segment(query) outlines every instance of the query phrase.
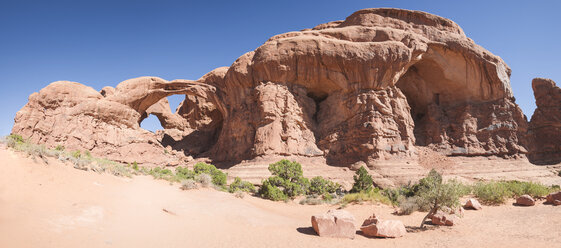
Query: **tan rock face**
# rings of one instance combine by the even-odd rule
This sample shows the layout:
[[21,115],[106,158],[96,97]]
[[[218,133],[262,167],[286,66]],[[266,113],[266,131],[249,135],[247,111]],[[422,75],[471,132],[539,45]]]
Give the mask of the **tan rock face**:
[[528,157],[531,162],[539,164],[555,164],[561,162],[561,89],[557,87],[554,81],[549,79],[536,78],[532,82],[533,89],[537,107],[531,119],[528,132],[529,146],[529,152]]
[[329,210],[326,214],[316,215],[312,216],[311,221],[313,228],[319,236],[323,237],[346,238],[354,239],[356,231],[355,222],[354,216],[348,212],[344,210]]
[[[105,152],[121,161],[143,161],[161,165],[185,156],[205,156],[217,161],[233,163],[262,156],[326,156],[328,164],[346,166],[359,163],[370,165],[376,160],[417,156],[415,145],[422,145],[449,155],[492,155],[507,156],[527,153],[523,146],[527,122],[513,100],[509,81],[510,69],[501,59],[476,44],[452,21],[423,12],[394,9],[366,9],[355,12],[345,20],[322,24],[314,28],[274,36],[254,51],[244,54],[229,67],[215,69],[196,81],[184,80],[168,81],[150,76],[125,81],[114,87],[104,87],[100,93],[80,84],[51,86],[30,97],[30,102],[18,113],[13,131],[43,143],[91,150],[94,154],[106,156]],[[157,116],[165,130],[154,135],[139,128],[139,123],[150,114]],[[187,95],[185,99],[174,113],[164,98],[175,94]],[[164,146],[177,151],[179,156],[172,158],[160,154]]]

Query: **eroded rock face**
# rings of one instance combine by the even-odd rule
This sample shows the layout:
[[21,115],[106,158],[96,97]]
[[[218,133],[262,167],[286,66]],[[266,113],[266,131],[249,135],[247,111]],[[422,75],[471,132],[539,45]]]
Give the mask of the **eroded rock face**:
[[106,86],[100,93],[94,89],[75,82],[55,82],[29,97],[29,101],[17,114],[12,132],[20,134],[34,142],[55,146],[62,143],[68,150],[89,150],[92,154],[117,161],[131,163],[135,161],[142,164],[155,165],[177,164],[180,158],[164,153],[164,148],[155,134],[140,128],[139,124],[149,111],[158,116],[165,127],[187,128],[178,117],[172,114],[164,97],[175,93],[192,94],[206,98],[210,94],[214,94],[212,87],[205,85],[201,86],[192,82],[170,82],[157,78],[144,77],[125,81],[114,89]]
[[539,164],[555,164],[561,162],[561,90],[552,79],[535,78],[532,82],[532,86],[537,106],[531,119],[528,132],[529,146],[529,152],[528,157],[531,162]]
[[[125,160],[136,160],[142,154],[152,161],[165,146],[169,146],[181,155],[206,156],[216,161],[237,162],[264,156],[326,156],[328,164],[346,166],[360,162],[370,165],[374,160],[416,156],[415,144],[422,145],[449,155],[495,155],[506,156],[526,153],[521,135],[526,129],[526,121],[513,99],[509,81],[510,69],[501,59],[476,44],[452,21],[423,12],[394,9],[366,9],[355,12],[345,20],[318,25],[314,28],[274,36],[254,51],[242,55],[231,66],[215,69],[196,81],[184,80],[167,81],[159,78],[147,77],[128,80],[115,87],[104,87],[100,93],[74,85],[50,86],[30,98],[30,102],[18,114],[13,132],[50,145],[61,143],[66,146],[87,149],[105,157],[108,151]],[[138,123],[150,114],[156,115],[165,129],[157,135],[141,130]],[[172,112],[164,97],[175,94],[187,95],[177,111]],[[84,126],[89,134],[74,134],[69,130]],[[60,87],[69,87],[66,94],[56,93]],[[151,152],[138,153],[138,145]],[[163,158],[154,164],[166,163]],[[50,104],[44,108],[43,101]]]

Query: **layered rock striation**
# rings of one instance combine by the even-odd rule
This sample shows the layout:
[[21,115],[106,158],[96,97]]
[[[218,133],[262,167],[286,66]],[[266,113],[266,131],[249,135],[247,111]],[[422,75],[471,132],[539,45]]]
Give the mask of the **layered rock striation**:
[[[370,164],[375,160],[417,156],[415,146],[425,146],[448,155],[469,156],[508,156],[525,154],[527,121],[514,100],[509,80],[511,70],[501,59],[473,42],[456,23],[444,18],[418,11],[382,8],[357,11],[344,20],[322,24],[310,29],[273,36],[257,49],[241,56],[229,67],[218,68],[196,81],[184,80],[167,81],[151,77],[133,79],[120,83],[116,88],[106,87],[100,92],[76,83],[56,82],[30,97],[29,103],[17,114],[13,132],[50,145],[61,144],[74,149],[88,149],[93,153],[121,160],[165,164],[182,156],[204,156],[216,161],[239,162],[243,160],[269,156],[289,156],[326,157],[328,164],[345,166],[360,162]],[[150,114],[156,115],[165,129],[155,135],[140,128],[139,123]],[[187,95],[176,112],[172,112],[164,97],[175,94]],[[170,147],[178,154],[162,154],[164,147]]]

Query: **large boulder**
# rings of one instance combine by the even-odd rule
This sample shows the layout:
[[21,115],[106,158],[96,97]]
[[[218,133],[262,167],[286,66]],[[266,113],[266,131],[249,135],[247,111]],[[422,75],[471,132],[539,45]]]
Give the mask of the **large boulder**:
[[556,164],[561,162],[561,90],[552,79],[535,78],[532,82],[532,86],[536,102],[536,108],[530,122],[528,131],[529,143],[529,152],[528,157],[531,162],[538,164]]
[[326,213],[312,216],[311,220],[313,228],[318,235],[322,237],[347,238],[354,239],[356,232],[355,219],[353,215],[348,212],[344,210],[330,210]]
[[404,225],[401,221],[397,220],[380,220],[374,215],[365,220],[360,228],[363,234],[368,237],[396,238],[403,236],[407,233],[406,229]]

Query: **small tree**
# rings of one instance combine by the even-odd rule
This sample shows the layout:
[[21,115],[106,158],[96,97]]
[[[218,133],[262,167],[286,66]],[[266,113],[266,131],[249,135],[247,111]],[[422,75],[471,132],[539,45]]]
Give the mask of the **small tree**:
[[447,183],[443,183],[442,177],[436,170],[432,169],[426,178],[421,179],[418,185],[418,195],[420,200],[419,205],[421,207],[430,207],[430,211],[422,220],[420,227],[423,229],[426,219],[434,214],[442,207],[447,207],[453,209],[459,205],[459,198],[461,194],[461,186],[455,181],[451,181]]
[[373,180],[366,169],[364,167],[360,167],[362,168],[358,169],[354,176],[353,175],[354,183],[351,192],[356,193],[356,192],[365,191],[370,191],[372,188],[373,184]]
[[300,195],[305,194],[310,186],[310,181],[306,178],[303,177],[303,172],[301,164],[284,159],[280,161],[269,165],[268,170],[274,175],[263,181],[259,193],[262,197],[273,200],[280,200],[287,199],[287,197],[294,197]]

